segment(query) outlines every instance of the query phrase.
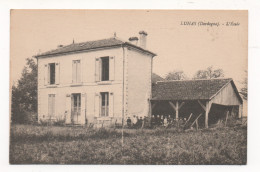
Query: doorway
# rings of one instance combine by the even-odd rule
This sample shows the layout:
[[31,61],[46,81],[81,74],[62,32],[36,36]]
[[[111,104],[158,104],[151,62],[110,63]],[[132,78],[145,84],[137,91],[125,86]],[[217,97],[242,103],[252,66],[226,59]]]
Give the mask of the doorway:
[[72,124],[78,124],[80,123],[79,119],[80,121],[81,109],[81,94],[79,93],[74,93],[76,94],[72,94],[71,99],[72,99],[71,102],[72,106],[71,109],[71,113],[72,117],[71,115]]

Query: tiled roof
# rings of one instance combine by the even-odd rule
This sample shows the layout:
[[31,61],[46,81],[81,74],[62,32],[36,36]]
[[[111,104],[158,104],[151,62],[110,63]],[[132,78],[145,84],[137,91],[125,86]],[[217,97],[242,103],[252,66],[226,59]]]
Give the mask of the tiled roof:
[[[158,82],[153,86],[152,91],[152,100],[209,100],[215,96],[222,88],[230,82],[232,83],[233,89],[234,87],[236,93],[238,94],[237,90],[232,79],[230,78],[226,78],[228,79],[218,79],[196,80],[192,80],[174,81],[170,81]],[[238,95],[240,99],[241,99],[239,95]]]
[[152,84],[154,84],[159,81],[164,81],[164,79],[160,76],[154,73],[152,73]]
[[35,56],[36,57],[50,56],[55,55],[67,53],[80,52],[80,51],[89,50],[100,48],[118,47],[122,45],[128,45],[134,47],[151,54],[156,55],[156,54],[142,48],[138,46],[132,44],[128,42],[125,42],[114,37],[112,38],[104,39],[100,40],[84,42],[80,43],[73,43],[69,45],[63,46],[59,48],[49,51],[45,52]]

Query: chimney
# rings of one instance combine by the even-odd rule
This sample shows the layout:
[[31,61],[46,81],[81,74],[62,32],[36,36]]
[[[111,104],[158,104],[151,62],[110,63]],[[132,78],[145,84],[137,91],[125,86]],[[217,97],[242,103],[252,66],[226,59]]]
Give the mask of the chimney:
[[58,45],[57,48],[62,48],[64,46],[62,45]]
[[148,34],[144,31],[140,31],[139,33],[140,37],[139,46],[144,49],[146,48],[146,42],[147,36]]
[[136,37],[130,37],[129,40],[132,44],[137,45],[138,41],[138,38]]

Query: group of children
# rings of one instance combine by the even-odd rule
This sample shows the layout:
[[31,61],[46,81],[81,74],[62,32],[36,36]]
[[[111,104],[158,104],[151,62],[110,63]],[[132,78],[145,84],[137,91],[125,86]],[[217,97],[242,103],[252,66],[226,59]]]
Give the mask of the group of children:
[[[179,125],[187,120],[185,119],[187,118],[180,118],[178,121],[170,115],[152,115],[151,120],[151,125],[152,127],[161,126],[167,127],[175,124]],[[145,121],[146,120],[141,117],[139,119],[139,117],[134,115],[132,119],[129,117],[128,116],[126,123],[127,121],[127,127],[130,128],[142,128],[144,125]]]
[[176,122],[178,126],[179,125],[187,120],[185,119],[187,118],[180,118],[178,121],[177,123],[177,121],[174,117],[173,119],[171,115],[152,115],[151,121],[151,125],[154,127],[157,126],[161,126],[168,127],[170,125],[174,125]]
[[132,121],[130,117],[128,117],[126,123],[127,121],[127,127],[130,128],[139,128],[143,127],[144,123],[144,119],[142,117],[138,118],[140,117],[134,115],[133,118],[133,119]]
[[[176,125],[181,125],[181,124],[186,122],[186,118],[181,118],[178,120],[177,120],[170,115],[152,115],[151,119],[151,123],[150,123],[152,127],[160,126],[169,127]],[[132,119],[129,116],[126,121],[128,129],[129,128],[140,128],[144,127],[144,124],[146,119],[142,117],[138,118],[140,117],[134,115]]]
[[170,115],[152,115],[151,121],[151,125],[154,126],[163,126],[167,127],[168,125],[168,124],[172,123],[173,120]]

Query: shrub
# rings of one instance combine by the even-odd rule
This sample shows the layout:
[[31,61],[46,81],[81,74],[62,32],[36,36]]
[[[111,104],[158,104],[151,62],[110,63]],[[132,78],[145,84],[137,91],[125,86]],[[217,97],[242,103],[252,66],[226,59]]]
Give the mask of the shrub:
[[53,125],[58,126],[64,126],[65,124],[65,118],[61,116],[58,116],[54,122],[53,121]]

